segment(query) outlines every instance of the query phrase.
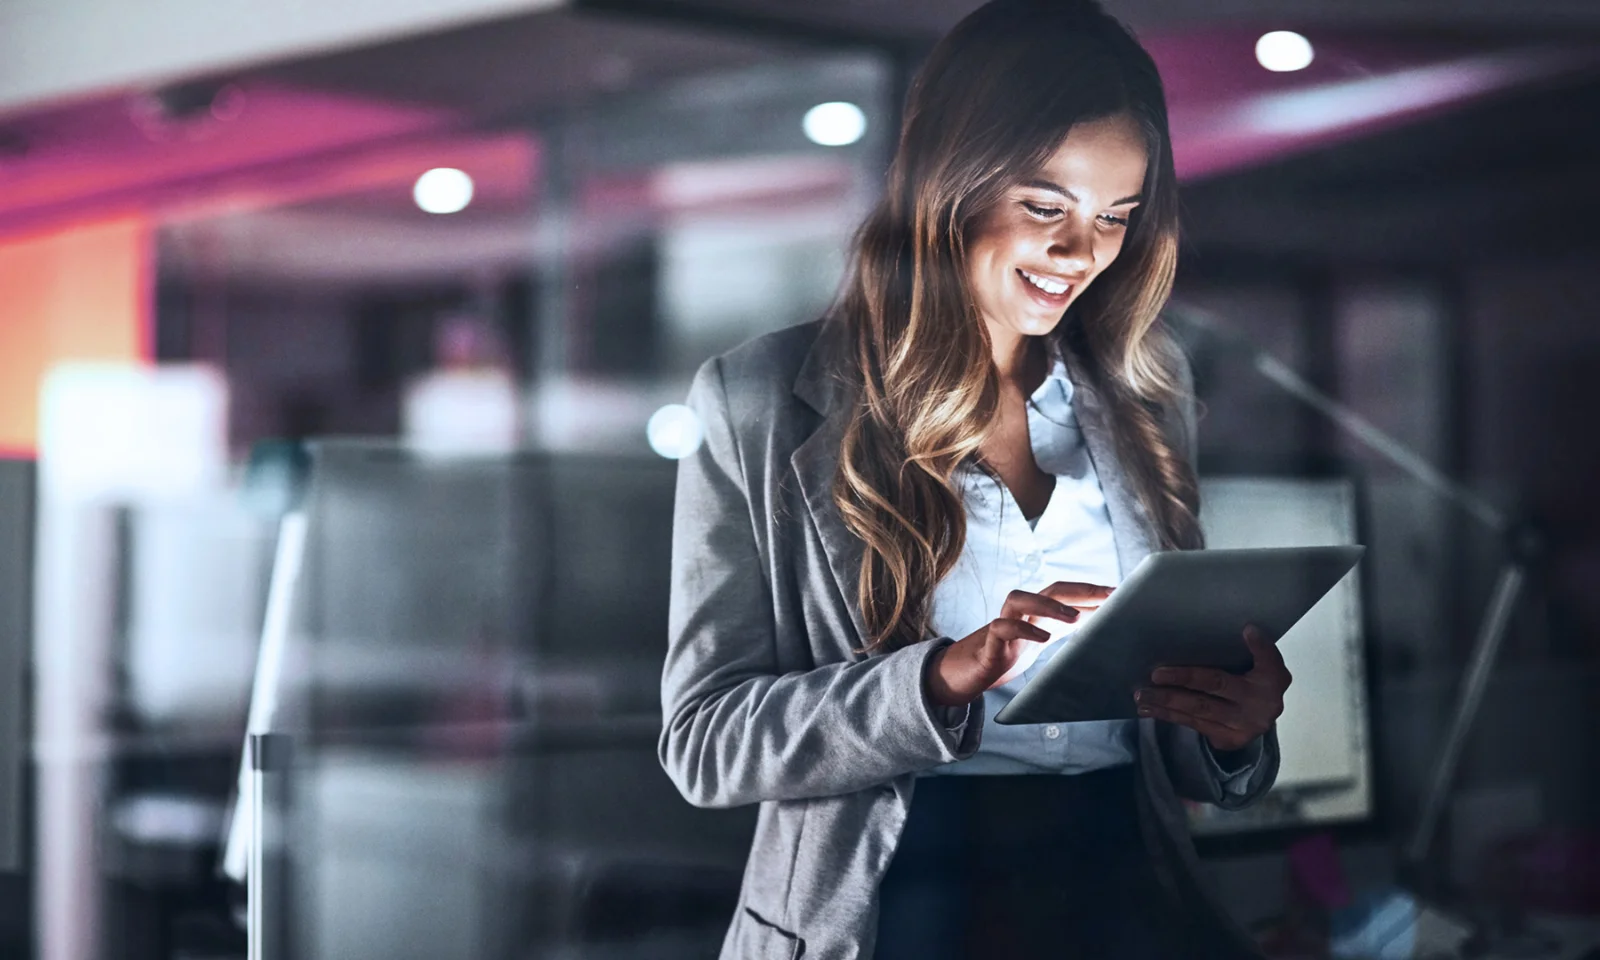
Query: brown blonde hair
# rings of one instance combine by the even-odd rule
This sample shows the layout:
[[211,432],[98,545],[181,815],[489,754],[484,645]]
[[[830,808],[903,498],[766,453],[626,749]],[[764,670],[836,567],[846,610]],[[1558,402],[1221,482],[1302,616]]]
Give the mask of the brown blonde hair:
[[969,15],[936,46],[912,84],[885,195],[856,234],[850,276],[828,320],[843,347],[842,372],[852,389],[833,497],[849,529],[865,543],[857,594],[868,630],[867,650],[891,650],[928,637],[932,590],[954,566],[964,546],[967,519],[953,475],[962,461],[976,457],[997,410],[999,387],[988,336],[969,289],[964,245],[975,222],[1009,187],[1041,166],[1077,123],[1112,116],[1131,116],[1143,133],[1150,153],[1143,193],[1119,257],[1076,300],[1056,331],[1078,374],[1089,378],[1111,412],[1120,460],[1165,549],[1199,546],[1194,470],[1163,433],[1164,412],[1181,399],[1173,346],[1156,319],[1170,292],[1177,256],[1177,196],[1164,96],[1155,64],[1124,27],[1088,0],[995,0]]

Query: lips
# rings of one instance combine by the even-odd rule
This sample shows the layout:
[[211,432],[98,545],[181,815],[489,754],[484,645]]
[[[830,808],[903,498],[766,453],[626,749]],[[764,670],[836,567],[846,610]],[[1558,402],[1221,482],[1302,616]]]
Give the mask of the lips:
[[1042,289],[1027,278],[1019,267],[1015,272],[1019,282],[1030,297],[1043,306],[1054,308],[1064,308],[1070,301],[1078,285],[1072,284],[1060,293],[1050,293]]

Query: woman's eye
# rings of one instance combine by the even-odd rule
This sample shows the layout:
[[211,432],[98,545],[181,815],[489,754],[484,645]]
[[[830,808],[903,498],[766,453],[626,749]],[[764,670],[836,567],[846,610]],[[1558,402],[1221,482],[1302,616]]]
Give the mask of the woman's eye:
[[1036,216],[1046,218],[1052,218],[1062,212],[1059,208],[1046,207],[1034,204],[1027,201],[1022,201],[1022,205],[1031,213]]
[[1129,217],[1120,217],[1110,214],[1102,214],[1101,221],[1111,225],[1126,227],[1129,223]]

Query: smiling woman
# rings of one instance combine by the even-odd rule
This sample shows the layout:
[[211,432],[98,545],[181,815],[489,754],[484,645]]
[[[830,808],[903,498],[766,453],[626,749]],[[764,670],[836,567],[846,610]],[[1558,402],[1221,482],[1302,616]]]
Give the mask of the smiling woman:
[[[856,387],[833,498],[849,529],[868,545],[855,595],[866,616],[869,648],[893,647],[925,637],[932,587],[949,573],[962,549],[964,521],[952,481],[958,464],[974,456],[1027,503],[1043,503],[1043,478],[1027,460],[1026,400],[1047,376],[1046,341],[1068,346],[1081,378],[1103,391],[1127,481],[1155,523],[1156,543],[1169,548],[1199,545],[1193,469],[1173,448],[1154,412],[1182,401],[1174,349],[1155,319],[1171,288],[1177,244],[1176,185],[1161,80],[1147,54],[1093,4],[1042,4],[994,3],[959,26],[931,56],[910,93],[909,118],[883,200],[860,230],[852,279],[831,321],[851,358],[839,373]],[[1069,56],[1037,38],[1012,36],[1031,17],[1052,25]]]
[[1020,336],[1037,336],[1054,328],[1071,302],[1116,259],[1122,248],[1132,213],[1139,203],[1146,169],[1146,147],[1132,119],[1117,115],[1076,125],[1039,171],[1040,176],[1023,181],[1007,193],[1006,201],[990,209],[976,224],[967,252],[978,308],[989,327],[991,341],[1021,348]]
[[762,803],[740,904],[722,956],[948,960],[1042,956],[1144,958],[1257,956],[1253,943],[1201,893],[1180,797],[1237,809],[1269,789],[1279,761],[1273,726],[1288,679],[1272,644],[1263,642],[1249,683],[1218,684],[1218,671],[1196,669],[1152,680],[1143,720],[994,726],[988,720],[1150,551],[1199,547],[1188,368],[1157,319],[1171,287],[1178,239],[1176,189],[1163,90],[1153,63],[1128,32],[1090,0],[994,0],[964,19],[935,49],[911,86],[884,196],[857,233],[845,288],[824,320],[763,337],[705,363],[688,399],[704,426],[704,443],[681,463],[675,512],[669,648],[663,676],[661,762],[686,798],[701,807]]

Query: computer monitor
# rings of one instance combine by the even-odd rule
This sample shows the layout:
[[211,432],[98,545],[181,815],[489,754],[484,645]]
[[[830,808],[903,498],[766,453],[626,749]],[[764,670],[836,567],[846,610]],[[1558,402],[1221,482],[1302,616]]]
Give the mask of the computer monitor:
[[[1373,814],[1372,763],[1360,582],[1362,567],[1356,568],[1278,642],[1294,680],[1285,697],[1285,711],[1277,726],[1283,761],[1274,788],[1258,803],[1243,811],[1226,811],[1206,805],[1191,806],[1191,825],[1197,836],[1366,820]],[[1357,486],[1349,477],[1228,476],[1201,479],[1201,522],[1209,548],[1228,548],[1338,545],[1357,543]]]

